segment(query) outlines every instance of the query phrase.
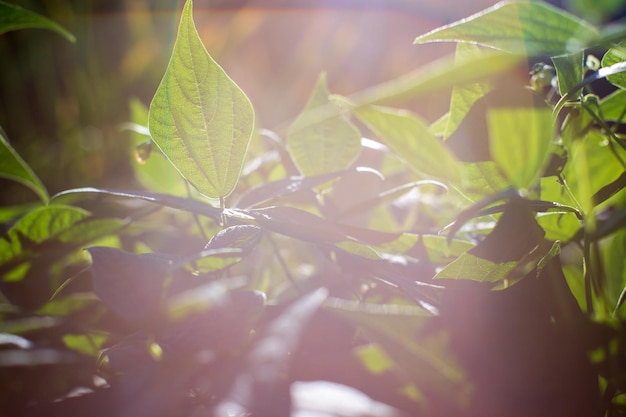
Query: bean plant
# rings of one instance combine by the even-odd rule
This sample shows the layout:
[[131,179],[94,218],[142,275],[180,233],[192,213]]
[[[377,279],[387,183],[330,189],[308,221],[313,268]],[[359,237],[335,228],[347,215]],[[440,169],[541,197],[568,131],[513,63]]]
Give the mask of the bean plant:
[[[626,193],[626,142],[623,133],[626,106],[624,26],[598,27],[543,2],[507,1],[417,37],[413,43],[454,42],[457,52],[403,76],[349,95],[333,94],[321,73],[305,107],[293,121],[269,128],[257,125],[253,103],[206,50],[194,25],[192,0],[185,1],[169,64],[150,104],[133,101],[126,129],[133,134],[137,189],[78,188],[52,195],[0,130],[0,175],[32,189],[37,204],[1,208],[4,235],[0,239],[0,410],[10,416],[454,416],[626,416]],[[24,9],[0,1],[0,33],[21,28],[50,28],[73,42],[75,38],[58,24]],[[450,110],[432,124],[404,104],[450,94]],[[611,91],[597,94],[599,82]]]

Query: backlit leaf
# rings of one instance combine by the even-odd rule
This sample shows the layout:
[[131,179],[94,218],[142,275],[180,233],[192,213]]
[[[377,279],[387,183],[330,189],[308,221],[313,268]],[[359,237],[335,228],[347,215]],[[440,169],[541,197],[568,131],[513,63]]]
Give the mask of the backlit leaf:
[[487,120],[489,132],[490,150],[492,157],[515,187],[522,189],[529,187],[540,176],[545,165],[548,161],[553,133],[551,113],[549,109],[519,108],[494,108],[487,111]]
[[584,54],[582,50],[575,53],[551,57],[557,74],[559,94],[564,95],[583,80],[584,76]]
[[[622,48],[613,48],[606,52],[602,59],[602,67],[604,68],[609,67],[615,64],[626,61],[626,51]],[[607,76],[607,80],[613,84],[621,89],[626,89],[626,73],[621,72],[611,75]]]
[[153,140],[177,169],[195,188],[208,197],[222,198],[230,194],[238,180],[247,148],[254,128],[254,112],[249,99],[207,52],[198,35],[192,17],[192,1],[188,0],[184,7],[177,38],[168,67],[150,106],[149,127]]
[[472,16],[439,28],[416,38],[415,43],[451,41],[474,43],[510,52],[532,55],[556,55],[574,51],[569,49],[575,45],[574,40],[581,40],[594,37],[597,32],[595,28],[589,24],[568,13],[542,2],[518,1],[505,1],[497,4]]
[[[5,137],[4,132],[0,128],[0,177],[7,178],[19,182],[28,187],[35,192],[44,203],[48,203],[49,196],[43,184],[28,165],[17,153],[11,146]],[[2,3],[0,3],[0,20],[2,15],[1,12]]]
[[354,109],[355,115],[375,133],[413,169],[420,174],[456,182],[460,181],[459,167],[456,159],[442,143],[430,133],[427,125],[417,116],[409,112],[380,106],[368,106]]
[[287,140],[289,149],[295,163],[302,174],[308,176],[324,174],[338,171],[346,168],[358,155],[361,148],[361,135],[358,129],[341,115],[336,115],[319,122],[311,121],[311,114],[315,115],[316,110],[334,105],[329,99],[329,92],[326,85],[326,77],[323,73],[319,78],[316,86],[304,110],[289,128]]

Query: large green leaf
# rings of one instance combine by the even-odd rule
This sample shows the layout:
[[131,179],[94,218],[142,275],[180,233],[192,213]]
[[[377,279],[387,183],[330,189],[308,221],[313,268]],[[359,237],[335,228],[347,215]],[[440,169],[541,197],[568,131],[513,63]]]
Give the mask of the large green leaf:
[[568,50],[576,39],[582,40],[593,38],[597,32],[593,26],[563,11],[542,2],[512,1],[504,1],[467,18],[436,29],[415,39],[415,43],[420,43],[449,41],[475,43],[509,52],[520,53],[531,55],[556,55],[574,51]]
[[57,23],[46,18],[40,15],[17,6],[0,1],[0,34],[14,30],[30,28],[48,29],[56,32],[64,37],[71,42],[75,42],[75,37],[68,31]]
[[[4,136],[2,129],[0,129],[0,177],[11,179],[21,183],[28,187],[36,193],[45,204],[49,201],[49,196],[44,186],[40,180],[26,163],[12,147]],[[0,7],[3,5],[0,2]]]
[[446,146],[431,134],[426,124],[415,115],[406,111],[377,106],[367,106],[354,109],[355,115],[375,133],[383,139],[388,146],[392,149],[402,158],[418,173],[432,177],[449,180],[456,182],[460,181],[459,164]]
[[507,176],[512,185],[522,190],[530,186],[540,175],[549,158],[553,132],[551,113],[549,109],[521,108],[494,108],[487,111],[487,120],[489,132],[490,151],[493,158]]
[[149,119],[149,129],[154,141],[183,176],[204,195],[215,198],[223,198],[233,190],[238,180],[247,148],[254,128],[254,112],[249,99],[207,52],[199,37],[192,18],[192,1],[188,0],[184,7],[177,37],[168,67],[150,106]]
[[315,115],[317,111],[325,106],[334,106],[329,100],[329,93],[326,83],[326,77],[323,73],[319,78],[314,90],[304,110],[289,128],[288,135],[288,146],[294,161],[302,174],[306,176],[320,175],[345,169],[358,155],[361,147],[360,142],[361,136],[359,130],[341,115],[336,115],[319,122],[311,122],[311,115]]

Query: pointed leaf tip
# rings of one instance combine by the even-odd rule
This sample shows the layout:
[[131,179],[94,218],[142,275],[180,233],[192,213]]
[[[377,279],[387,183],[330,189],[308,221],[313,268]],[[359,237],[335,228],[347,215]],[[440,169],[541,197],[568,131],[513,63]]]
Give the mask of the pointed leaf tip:
[[193,21],[192,10],[192,0],[187,0],[183,10],[177,37],[168,67],[150,106],[149,119],[149,129],[155,143],[183,176],[204,195],[214,198],[223,198],[230,194],[237,183],[254,126],[254,111],[248,97],[213,59],[202,44]]

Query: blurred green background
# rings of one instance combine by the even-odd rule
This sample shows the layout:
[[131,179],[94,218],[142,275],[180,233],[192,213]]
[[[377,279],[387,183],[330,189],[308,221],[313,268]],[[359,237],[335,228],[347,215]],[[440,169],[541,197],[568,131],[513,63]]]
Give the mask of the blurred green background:
[[[43,30],[21,30],[0,35],[0,123],[11,143],[41,178],[51,194],[73,187],[92,186],[132,189],[139,187],[133,180],[130,133],[120,131],[120,125],[130,120],[129,100],[136,98],[148,106],[166,67],[175,36],[182,0],[41,0],[10,2],[58,21],[76,36],[77,42],[73,44],[52,32]],[[258,126],[271,129],[285,124],[302,109],[320,71],[327,71],[331,91],[345,95],[400,75],[454,51],[449,44],[411,45],[415,36],[493,5],[496,0],[476,0],[465,2],[453,0],[270,0],[226,1],[195,0],[194,17],[201,37],[209,52],[250,97],[255,108]],[[572,0],[565,5],[598,21],[606,20],[622,6],[620,1],[587,2],[582,0]],[[0,181],[0,205],[32,201],[37,198],[28,189],[7,181]],[[441,95],[410,106],[431,122],[445,112],[448,98]]]

